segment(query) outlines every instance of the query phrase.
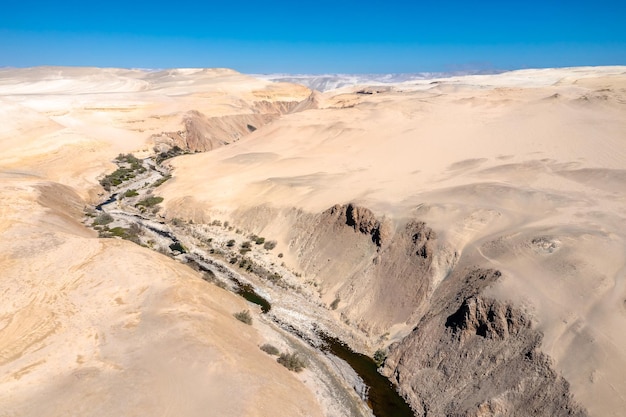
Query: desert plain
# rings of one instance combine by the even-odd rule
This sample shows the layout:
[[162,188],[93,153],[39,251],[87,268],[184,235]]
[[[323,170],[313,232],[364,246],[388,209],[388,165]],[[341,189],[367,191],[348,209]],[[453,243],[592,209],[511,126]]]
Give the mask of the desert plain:
[[[0,70],[0,266],[0,416],[122,415],[221,416],[320,416],[371,415],[347,367],[297,337],[319,327],[344,341],[354,350],[372,356],[378,349],[387,355],[380,371],[394,383],[416,416],[590,415],[621,416],[626,406],[626,140],[626,67],[540,69],[374,85],[359,85],[321,92],[297,84],[269,82],[225,69],[178,69],[158,71],[91,68],[38,67]],[[253,285],[274,306],[268,314],[227,289],[204,281],[201,274],[157,244],[100,237],[91,224],[97,207],[125,184],[106,190],[100,181],[117,168],[113,160],[122,153],[147,158],[176,148],[182,152],[161,163],[172,177],[148,192],[163,199],[149,219],[186,237],[185,247],[202,252]],[[292,373],[258,347],[267,343],[310,356],[311,367]],[[253,244],[251,251],[233,252],[253,234],[276,243],[272,249]],[[138,208],[118,196],[111,214]],[[235,319],[233,314],[248,309],[253,315],[251,327]],[[277,275],[257,276],[251,263]]]

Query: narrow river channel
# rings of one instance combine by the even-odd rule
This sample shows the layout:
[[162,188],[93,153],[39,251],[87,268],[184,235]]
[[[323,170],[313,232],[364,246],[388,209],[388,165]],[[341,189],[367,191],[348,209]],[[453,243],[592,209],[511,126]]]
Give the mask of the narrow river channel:
[[[166,240],[171,251],[178,255],[175,259],[186,262],[198,270],[212,274],[215,267],[232,282],[233,291],[247,300],[260,306],[263,314],[268,313],[272,307],[269,301],[259,294],[251,284],[242,281],[237,278],[238,274],[232,271],[221,263],[194,253],[187,253],[178,236],[165,224],[136,211],[124,211],[124,205],[115,204],[122,195],[131,189],[141,195],[152,195],[152,190],[148,191],[150,181],[145,182],[142,180],[126,186],[122,185],[113,192],[101,203],[94,207],[99,214],[107,213],[114,219],[126,225],[131,221],[145,230],[157,235]],[[367,387],[367,402],[376,417],[410,417],[414,415],[412,411],[390,381],[378,372],[375,362],[368,356],[354,352],[350,347],[334,337],[327,334],[318,334],[324,344],[319,349],[340,358],[353,368]],[[142,165],[150,169],[152,181],[157,174],[162,178],[167,177],[167,172],[162,169],[156,170],[153,158],[145,158]]]

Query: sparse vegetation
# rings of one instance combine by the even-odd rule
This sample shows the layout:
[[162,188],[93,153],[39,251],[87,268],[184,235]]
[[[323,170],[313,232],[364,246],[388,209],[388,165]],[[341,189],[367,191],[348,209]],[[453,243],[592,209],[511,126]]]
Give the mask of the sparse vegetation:
[[136,205],[137,207],[141,206],[148,207],[152,207],[160,203],[164,200],[163,197],[155,196],[151,196],[139,201]]
[[136,175],[146,172],[146,168],[142,164],[142,162],[131,154],[120,154],[115,160],[120,167],[112,173],[105,176],[100,182],[104,189],[108,191],[113,187],[121,184],[124,182],[136,177]]
[[172,176],[171,174],[167,174],[153,183],[151,186],[151,187],[155,188],[160,186],[161,185],[165,182],[172,178]]
[[266,241],[263,246],[265,250],[272,250],[276,247],[277,243],[276,241],[272,240],[268,241]]
[[277,361],[288,369],[295,372],[299,372],[303,370],[306,366],[306,362],[304,358],[300,357],[297,353],[281,353]]
[[124,197],[131,197],[138,196],[139,194],[136,189],[129,189],[124,193]]
[[178,146],[175,146],[169,150],[165,152],[162,152],[156,156],[156,163],[159,164],[165,160],[168,159],[181,155],[189,153],[189,152],[184,150]]
[[378,367],[382,366],[385,361],[387,356],[387,352],[383,349],[379,349],[374,353],[373,358],[374,361]]
[[252,317],[249,310],[244,310],[234,314],[234,317],[238,320],[246,324],[251,325],[252,325]]
[[281,352],[276,347],[270,344],[262,344],[264,345],[260,346],[260,349],[270,355],[277,355]]
[[94,219],[93,223],[94,227],[96,225],[105,225],[110,224],[114,220],[112,216],[110,214],[106,213],[101,213]]
[[223,289],[227,289],[227,285],[223,282],[217,278],[213,271],[209,270],[207,271],[203,271],[202,274],[202,279],[215,285]]
[[106,226],[105,226],[99,230],[99,237],[104,238],[108,238],[117,237],[134,242],[134,243],[141,244],[138,234],[137,230],[131,227],[132,228],[115,227],[110,229]]
[[283,277],[279,274],[275,272],[274,273],[268,276],[267,278],[271,281],[275,283],[279,282],[282,278]]

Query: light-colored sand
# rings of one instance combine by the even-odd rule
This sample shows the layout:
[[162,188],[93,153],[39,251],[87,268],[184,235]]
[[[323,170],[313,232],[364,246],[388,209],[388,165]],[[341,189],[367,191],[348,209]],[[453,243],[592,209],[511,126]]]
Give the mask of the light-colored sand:
[[256,329],[237,321],[231,314],[250,307],[239,297],[205,283],[191,270],[164,256],[125,241],[99,239],[67,216],[68,207],[62,207],[56,199],[68,201],[68,190],[46,183],[4,177],[0,189],[2,218],[0,247],[2,276],[0,288],[3,298],[0,308],[0,387],[0,408],[6,416],[125,415],[204,416],[209,415],[232,416],[321,415],[314,398],[297,377],[258,349],[264,340]]
[[149,72],[143,71],[112,69],[39,67],[27,69],[0,69],[0,76],[0,147],[3,151],[0,157],[0,167],[36,175],[74,187],[82,195],[97,183],[96,177],[115,168],[109,161],[118,153],[146,151],[152,152],[153,142],[149,140],[151,135],[181,130],[185,113],[193,109],[209,116],[217,116],[254,113],[253,103],[266,101],[273,102],[288,99],[304,99],[311,93],[308,89],[294,85],[276,84],[256,79],[225,69],[187,69]]
[[[480,76],[398,85],[394,91],[377,94],[354,94],[359,88],[327,92],[322,98],[322,108],[291,115],[259,130],[237,144],[206,154],[174,160],[175,178],[163,187],[169,215],[189,212],[189,204],[196,204],[215,218],[228,218],[234,211],[265,204],[277,208],[297,207],[315,213],[336,204],[354,201],[398,221],[414,215],[430,224],[444,241],[477,264],[501,269],[506,277],[490,292],[500,297],[528,305],[535,313],[539,327],[545,334],[543,347],[572,385],[575,396],[593,415],[620,415],[626,405],[626,283],[626,68],[622,67],[522,71],[494,76]],[[273,224],[268,230],[276,236],[284,226]]]
[[180,127],[180,114],[192,108],[224,114],[247,110],[249,102],[279,98],[284,89],[225,70],[146,72],[116,70],[39,68],[0,71],[0,271],[0,388],[0,414],[4,416],[148,416],[274,416],[279,415],[322,416],[318,402],[300,379],[258,348],[266,340],[257,329],[237,321],[231,314],[251,307],[241,298],[202,281],[197,273],[169,258],[126,241],[100,239],[76,220],[82,219],[83,197],[93,195],[96,176],[112,169],[111,159],[119,153],[149,149],[149,133]]
[[[264,205],[318,212],[338,203],[355,201],[401,224],[407,217],[420,217],[469,262],[500,269],[505,276],[490,293],[529,306],[545,336],[543,347],[572,386],[573,394],[595,416],[621,415],[626,403],[626,194],[626,67],[526,70],[493,76],[477,76],[402,84],[380,94],[357,94],[358,87],[321,94],[319,109],[288,115],[231,145],[206,154],[184,156],[174,160],[174,178],[160,187],[169,217],[197,213],[224,220],[249,207]],[[150,73],[124,70],[38,68],[0,71],[0,261],[2,302],[0,308],[0,408],[8,415],[134,415],[156,414],[175,415],[319,415],[310,391],[258,349],[262,336],[231,318],[231,313],[246,306],[240,299],[200,283],[191,272],[165,258],[126,242],[100,241],[71,219],[81,207],[60,206],[56,198],[96,198],[96,176],[114,168],[110,161],[117,153],[151,149],[150,134],[180,130],[182,114],[193,109],[212,117],[251,111],[250,102],[308,96],[306,89],[260,81],[226,70],[176,70]],[[291,224],[270,224],[268,238],[278,239],[286,261],[292,261],[280,232]],[[70,187],[44,189],[50,180]]]

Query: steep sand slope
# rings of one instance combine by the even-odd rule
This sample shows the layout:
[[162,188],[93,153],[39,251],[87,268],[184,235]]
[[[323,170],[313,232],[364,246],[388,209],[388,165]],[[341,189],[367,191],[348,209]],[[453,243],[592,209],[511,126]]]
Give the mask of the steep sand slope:
[[3,202],[0,250],[3,275],[0,286],[4,301],[1,307],[0,367],[2,371],[0,405],[4,415],[34,416],[91,415],[156,415],[181,416],[229,415],[233,416],[320,415],[313,397],[294,376],[257,348],[263,341],[253,328],[237,321],[231,314],[247,308],[244,301],[228,292],[207,284],[189,269],[164,256],[124,241],[98,239],[69,217],[82,207],[73,191],[58,185],[4,177],[0,193]]
[[[325,93],[320,109],[290,115],[256,132],[236,144],[207,154],[182,157],[174,161],[175,178],[163,187],[168,215],[226,219],[278,240],[287,262],[305,273],[302,281],[316,282],[326,303],[356,292],[359,302],[339,304],[342,317],[358,324],[375,340],[378,336],[407,334],[428,310],[428,304],[453,268],[479,266],[498,269],[503,275],[483,294],[523,308],[533,320],[533,328],[542,334],[541,348],[570,383],[574,397],[593,415],[619,415],[626,405],[626,340],[622,330],[626,325],[626,67],[518,71],[494,76],[479,76],[399,85],[390,92],[356,89]],[[394,285],[403,286],[402,277],[427,280],[422,304],[399,315],[388,314],[388,309],[407,305],[414,295],[397,293],[393,300],[383,298],[374,284],[385,277],[373,271],[381,253],[370,237],[341,240],[345,234],[320,222],[319,214],[335,205],[353,201],[372,210],[378,220],[384,216],[392,224],[389,241],[394,242],[410,219],[422,221],[435,232],[432,261],[418,277],[407,271],[395,277]],[[318,251],[300,251],[303,238],[317,240]],[[359,227],[353,226],[353,235],[359,235]],[[442,267],[433,272],[434,263]],[[329,256],[314,256],[321,251]]]
[[257,348],[264,341],[258,329],[237,321],[232,314],[250,307],[241,298],[202,281],[197,273],[162,255],[126,241],[100,239],[80,223],[85,202],[82,198],[97,193],[96,177],[113,166],[110,162],[118,153],[151,148],[150,133],[178,129],[186,110],[201,110],[216,115],[250,111],[257,101],[306,98],[307,89],[275,86],[226,70],[181,70],[153,73],[119,70],[38,68],[0,71],[0,210],[0,294],[0,414],[8,416],[146,416],[231,416],[322,415],[316,400],[300,379]]

